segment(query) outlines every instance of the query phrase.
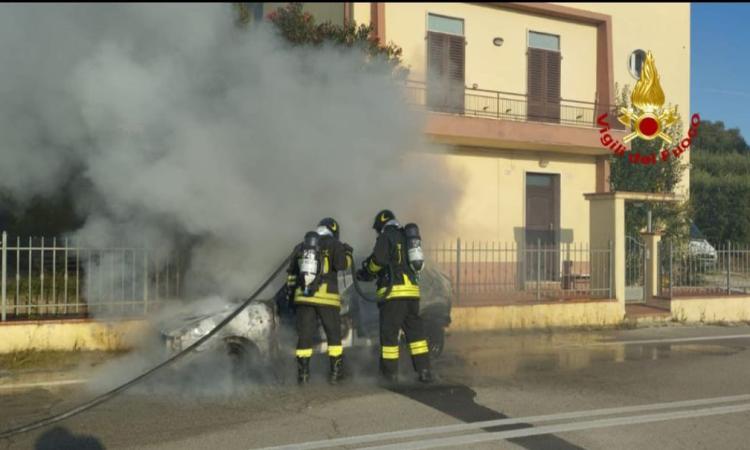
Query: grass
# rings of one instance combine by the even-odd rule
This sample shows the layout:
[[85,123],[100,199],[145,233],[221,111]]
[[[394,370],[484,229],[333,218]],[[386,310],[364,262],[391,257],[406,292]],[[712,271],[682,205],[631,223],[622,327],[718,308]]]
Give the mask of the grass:
[[29,370],[37,370],[41,371],[52,370],[69,370],[84,366],[91,367],[95,366],[107,360],[121,355],[126,352],[120,351],[107,352],[103,351],[49,351],[23,350],[0,355],[0,368],[10,371]]

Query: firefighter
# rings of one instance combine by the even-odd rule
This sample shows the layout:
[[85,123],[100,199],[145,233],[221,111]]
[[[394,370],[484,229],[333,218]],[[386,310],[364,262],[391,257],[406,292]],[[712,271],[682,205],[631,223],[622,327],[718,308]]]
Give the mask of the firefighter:
[[[425,338],[422,319],[419,314],[420,291],[417,274],[413,265],[409,263],[407,251],[407,235],[391,210],[382,210],[376,215],[373,226],[378,235],[373,252],[363,263],[356,275],[359,281],[370,281],[377,277],[377,294],[383,301],[379,302],[380,336],[381,349],[380,366],[381,374],[387,383],[398,382],[399,335],[402,328],[408,341],[414,369],[417,373],[420,382],[429,383],[433,381],[430,365],[428,342]],[[388,293],[388,285],[392,286]]]
[[329,382],[336,385],[343,377],[343,355],[340,312],[340,297],[337,272],[347,270],[352,263],[352,248],[339,240],[340,227],[336,220],[329,217],[320,221],[316,233],[319,239],[313,255],[318,258],[319,268],[312,283],[308,283],[310,274],[304,273],[301,266],[306,251],[305,246],[306,240],[295,247],[288,270],[287,288],[296,312],[296,326],[298,337],[296,356],[298,371],[298,383],[305,384],[309,381],[310,371],[310,361],[313,351],[313,339],[318,330],[318,319],[322,323],[327,339],[330,368]]

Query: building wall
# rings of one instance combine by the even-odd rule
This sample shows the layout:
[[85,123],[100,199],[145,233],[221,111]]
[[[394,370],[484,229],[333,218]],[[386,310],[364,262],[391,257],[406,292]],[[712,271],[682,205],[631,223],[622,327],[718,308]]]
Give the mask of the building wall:
[[371,2],[357,2],[352,4],[352,19],[358,24],[369,24],[371,20]]
[[[462,148],[445,157],[449,166],[467,174],[463,200],[455,214],[454,220],[462,238],[467,240],[493,241],[522,243],[526,217],[525,196],[525,176],[528,172],[560,175],[560,213],[561,243],[581,243],[589,241],[589,203],[582,194],[595,192],[595,157],[581,155],[554,155],[524,151],[505,151]],[[540,159],[547,162],[546,167],[540,167]]]
[[[651,50],[654,54],[656,65],[667,102],[678,106],[678,111],[682,114],[684,134],[687,132],[692,111],[690,105],[690,3],[558,3],[561,5],[611,15],[613,30],[612,40],[614,67],[614,80],[620,87],[627,83],[632,88],[636,81],[629,73],[627,63],[629,55],[636,49]],[[679,188],[686,194],[689,185],[689,173],[687,170]],[[681,156],[685,163],[689,163],[690,151]]]
[[[425,79],[427,18],[428,12],[463,19],[466,42],[466,86],[477,84],[480,89],[526,94],[527,37],[529,30],[559,35],[562,55],[561,96],[565,99],[591,102],[595,101],[596,79],[596,27],[523,14],[490,6],[466,3],[387,3],[386,8],[386,40],[395,42],[403,48],[404,61],[411,68],[411,78],[421,80]],[[500,48],[493,44],[494,37],[502,37],[505,41]]]
[[[386,3],[385,8],[385,39],[402,46],[404,63],[411,68],[411,79],[423,80],[425,76],[427,15],[433,13],[463,19],[466,42],[466,85],[485,89],[526,94],[527,37],[530,30],[559,35],[562,55],[561,95],[564,99],[594,102],[596,93],[597,45],[596,25],[571,22],[507,9],[489,4],[457,3]],[[594,156],[552,155],[517,148],[495,149],[474,148],[454,148],[451,155],[445,157],[448,164],[467,173],[464,198],[455,214],[455,222],[462,238],[469,239],[519,242],[525,222],[524,174],[528,172],[557,173],[561,175],[560,221],[562,242],[589,242],[589,205],[582,194],[596,192],[596,168]],[[612,41],[614,80],[620,87],[626,84],[633,86],[636,80],[628,73],[627,60],[632,51],[639,48],[653,51],[667,100],[678,105],[687,131],[691,112],[689,101],[690,6],[686,3],[678,4],[643,3],[639,4],[560,3],[560,5],[612,16]],[[332,19],[335,23],[344,16],[344,3],[306,3],[304,7],[320,20]],[[370,23],[372,3],[351,3],[350,14],[357,23]],[[685,192],[690,180],[686,172],[680,189]],[[499,48],[492,43],[494,37],[503,37],[504,43]],[[540,157],[550,163],[542,169],[539,164]],[[687,164],[689,152],[681,156]]]
[[[594,102],[595,98],[597,29],[594,25],[580,24],[508,10],[494,6],[465,3],[388,3],[386,7],[386,39],[403,47],[405,63],[411,68],[411,78],[420,80],[425,78],[427,15],[431,13],[464,19],[466,46],[466,86],[476,84],[482,89],[526,93],[526,52],[528,31],[536,31],[560,35],[562,56],[561,95],[564,99]],[[474,149],[459,149],[447,159],[450,165],[464,169],[468,174],[464,199],[456,214],[456,221],[463,237],[471,239],[519,242],[525,222],[524,172],[557,173],[561,174],[561,242],[589,242],[589,205],[582,194],[596,192],[596,168],[594,157],[566,156],[549,157],[549,166],[539,168],[540,153],[516,149]],[[630,52],[639,48],[653,51],[668,101],[679,105],[686,128],[689,121],[689,4],[579,4],[564,5],[612,16],[614,81],[621,87],[628,83],[632,89],[636,81],[629,73],[627,63]],[[491,43],[494,37],[502,37],[505,41],[500,48]],[[687,173],[680,186],[683,191],[690,185]],[[655,30],[675,30],[664,34]]]

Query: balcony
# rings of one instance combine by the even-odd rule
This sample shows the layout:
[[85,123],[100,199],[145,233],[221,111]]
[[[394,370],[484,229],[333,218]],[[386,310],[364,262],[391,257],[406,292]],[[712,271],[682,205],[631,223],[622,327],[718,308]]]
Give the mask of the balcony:
[[607,155],[609,151],[601,146],[597,118],[601,112],[608,112],[612,136],[620,141],[625,134],[624,127],[614,118],[615,107],[590,102],[562,99],[558,103],[538,102],[530,99],[524,94],[464,87],[463,92],[454,90],[450,92],[430,92],[424,82],[409,80],[405,86],[406,103],[426,110],[429,114],[425,132],[441,142],[456,145],[475,146],[598,155]]

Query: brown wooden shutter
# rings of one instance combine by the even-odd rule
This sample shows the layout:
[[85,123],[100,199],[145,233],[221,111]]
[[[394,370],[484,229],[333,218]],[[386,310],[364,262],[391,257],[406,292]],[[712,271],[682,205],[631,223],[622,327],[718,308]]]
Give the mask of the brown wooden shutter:
[[449,65],[448,70],[449,95],[450,107],[457,113],[464,114],[465,86],[465,40],[463,36],[448,35],[448,41],[449,45],[448,58]]
[[559,52],[534,48],[528,48],[527,79],[527,92],[528,108],[527,115],[529,120],[549,122],[559,122],[560,114],[561,72],[561,56]]
[[427,106],[432,109],[447,112],[464,113],[465,62],[465,42],[464,37],[434,32],[428,32],[428,67]]
[[544,50],[533,48],[528,48],[527,55],[527,114],[528,120],[537,121],[541,121],[544,115],[545,109],[545,98],[544,91],[546,76],[546,55]]
[[546,102],[546,113],[545,115],[549,122],[559,123],[560,117],[561,80],[561,56],[559,52],[550,51],[546,51]]
[[427,86],[427,105],[429,109],[442,110],[446,104],[446,97],[447,87],[443,84],[446,78],[445,69],[446,65],[444,59],[446,44],[445,35],[438,33],[428,32],[428,63]]

